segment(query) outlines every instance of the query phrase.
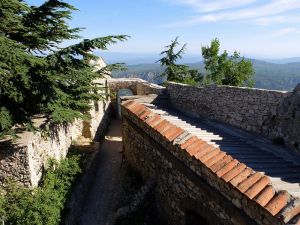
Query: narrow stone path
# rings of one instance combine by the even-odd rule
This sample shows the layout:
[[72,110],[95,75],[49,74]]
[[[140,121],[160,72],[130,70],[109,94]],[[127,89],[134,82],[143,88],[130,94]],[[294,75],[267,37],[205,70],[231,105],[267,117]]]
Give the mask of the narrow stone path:
[[76,224],[85,225],[111,225],[110,221],[113,209],[113,204],[117,193],[119,189],[118,186],[118,181],[121,164],[122,156],[120,152],[122,149],[122,143],[121,120],[112,120],[110,124],[104,140],[96,157],[94,162],[96,167],[95,172],[92,177],[92,181],[89,188],[88,193],[85,193],[85,200],[82,206],[82,211],[80,215],[78,215],[78,219]]

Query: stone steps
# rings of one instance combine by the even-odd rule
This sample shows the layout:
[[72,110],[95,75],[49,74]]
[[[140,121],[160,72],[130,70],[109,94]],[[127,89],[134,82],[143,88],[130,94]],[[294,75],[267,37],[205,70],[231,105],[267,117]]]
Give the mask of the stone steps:
[[[230,127],[225,127],[214,122],[191,117],[169,108],[158,108],[154,105],[150,105],[151,109],[156,113],[160,114],[163,118],[201,139],[220,147],[222,151],[224,151],[249,167],[256,171],[264,173],[268,176],[277,188],[281,190],[286,190],[295,195],[300,197],[300,166],[295,165],[292,161],[280,156],[280,155],[272,153],[273,145],[266,145],[264,141],[260,137],[256,137],[253,139],[249,139],[249,135],[243,135],[243,133],[236,130],[233,131]],[[258,146],[259,143],[263,143],[262,144]]]

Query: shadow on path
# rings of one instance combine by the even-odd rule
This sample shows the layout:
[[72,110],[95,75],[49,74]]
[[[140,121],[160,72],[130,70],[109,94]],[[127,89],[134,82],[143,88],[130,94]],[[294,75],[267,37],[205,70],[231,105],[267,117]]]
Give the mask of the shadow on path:
[[100,147],[99,151],[93,163],[95,168],[91,176],[88,192],[83,194],[85,199],[81,207],[82,211],[78,217],[76,224],[85,225],[110,225],[110,219],[116,194],[119,190],[118,185],[118,181],[122,157],[121,153],[122,149],[122,143],[121,120],[112,120],[110,124],[104,140]]

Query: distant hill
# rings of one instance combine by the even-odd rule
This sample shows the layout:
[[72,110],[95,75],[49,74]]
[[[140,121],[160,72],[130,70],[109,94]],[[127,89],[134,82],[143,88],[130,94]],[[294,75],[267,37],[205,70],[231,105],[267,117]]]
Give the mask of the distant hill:
[[[259,88],[281,90],[292,90],[300,81],[300,62],[297,62],[281,64],[272,63],[260,60],[252,59],[253,64],[255,72],[255,79],[256,83],[255,87]],[[161,78],[157,78],[163,70],[159,64],[151,63],[153,64],[148,64],[128,65],[128,70],[124,72],[114,72],[113,75],[115,77],[139,77],[146,80],[157,83],[160,83],[164,80]],[[197,63],[187,63],[188,66],[199,69],[203,73],[205,73],[202,61]]]
[[276,59],[266,59],[262,61],[264,61],[277,64],[284,64],[291,63],[300,62],[300,57],[292,57],[294,58],[290,58]]

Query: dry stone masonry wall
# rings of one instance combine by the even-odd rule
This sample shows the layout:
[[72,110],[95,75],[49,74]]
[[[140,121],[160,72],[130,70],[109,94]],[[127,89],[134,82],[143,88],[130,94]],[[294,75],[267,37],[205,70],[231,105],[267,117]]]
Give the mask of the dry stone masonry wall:
[[[56,126],[48,126],[45,122],[45,118],[37,118],[33,121],[36,127],[40,127],[42,131],[40,132],[36,132],[22,131],[17,134],[20,137],[15,140],[8,137],[7,139],[0,140],[0,184],[4,182],[4,179],[11,178],[26,186],[36,186],[41,178],[49,158],[53,158],[59,160],[65,157],[72,142],[81,136],[92,140],[103,131],[109,121],[110,99],[91,103],[91,108],[90,112],[91,118],[89,121],[76,120],[75,122],[69,124]],[[105,85],[107,79],[97,80]]]
[[123,121],[123,140],[125,151],[125,156],[129,163],[142,173],[143,177],[147,180],[155,180],[157,198],[169,224],[189,224],[190,219],[196,219],[204,224],[215,225],[269,225],[300,224],[300,201],[285,191],[277,191],[272,185],[268,177],[253,170],[216,147],[196,137],[189,134],[183,129],[167,121],[144,105],[130,100],[123,103],[122,109]]
[[256,133],[261,134],[272,139],[281,139],[286,145],[299,151],[300,133],[299,131],[300,127],[300,85],[292,92],[278,91],[235,87],[210,85],[212,86],[197,87],[181,84],[169,82],[167,87],[167,91],[171,104],[180,110],[200,117],[213,119],[244,129]]

